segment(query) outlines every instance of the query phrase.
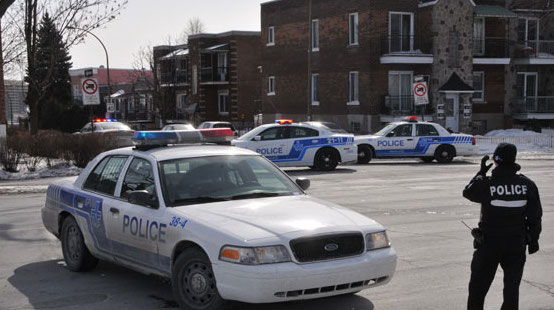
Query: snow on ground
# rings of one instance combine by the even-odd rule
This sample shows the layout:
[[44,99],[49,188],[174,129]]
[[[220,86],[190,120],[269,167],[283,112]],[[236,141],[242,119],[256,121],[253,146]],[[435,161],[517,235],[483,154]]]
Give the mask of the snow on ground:
[[503,142],[512,143],[517,145],[519,157],[526,159],[543,158],[545,154],[549,157],[554,153],[554,135],[550,134],[543,134],[532,131],[525,131],[521,129],[508,129],[506,130],[494,130],[485,134],[484,136],[476,136],[480,152],[480,154],[492,154],[498,144]]
[[527,131],[520,129],[507,129],[505,130],[494,130],[489,132],[484,135],[487,137],[512,137],[531,136],[539,136],[543,134],[532,131]]
[[23,163],[19,167],[19,172],[15,173],[6,172],[0,168],[0,181],[7,180],[21,180],[36,179],[53,177],[74,176],[79,175],[82,169],[64,162],[56,162],[51,165],[51,167],[47,167],[47,163],[44,160],[36,167],[36,171],[32,172],[27,169]]

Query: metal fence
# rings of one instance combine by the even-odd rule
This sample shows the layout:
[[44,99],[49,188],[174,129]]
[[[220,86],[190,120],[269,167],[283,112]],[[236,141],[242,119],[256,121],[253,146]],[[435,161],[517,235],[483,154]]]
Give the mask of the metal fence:
[[476,136],[477,144],[487,144],[496,145],[500,143],[511,143],[517,146],[520,145],[532,145],[542,147],[547,147],[554,148],[554,135],[542,134],[541,135],[525,136],[514,136],[496,137],[492,137]]

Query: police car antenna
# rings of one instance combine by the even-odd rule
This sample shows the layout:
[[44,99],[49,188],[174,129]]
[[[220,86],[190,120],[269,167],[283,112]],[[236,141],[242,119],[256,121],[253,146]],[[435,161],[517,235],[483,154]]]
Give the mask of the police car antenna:
[[465,220],[461,220],[462,223],[470,230],[472,230],[472,228],[463,221]]

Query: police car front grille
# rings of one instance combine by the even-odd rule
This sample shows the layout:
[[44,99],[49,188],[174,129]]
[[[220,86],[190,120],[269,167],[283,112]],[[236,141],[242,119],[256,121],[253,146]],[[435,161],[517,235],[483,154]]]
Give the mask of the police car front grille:
[[288,291],[274,293],[274,297],[287,298],[291,298],[305,296],[310,296],[322,294],[331,293],[337,291],[347,290],[364,289],[373,286],[385,281],[389,278],[387,276],[383,277],[367,280],[328,286],[322,287],[304,289]]
[[327,235],[300,238],[290,241],[290,246],[295,257],[300,263],[306,263],[336,259],[359,255],[363,253],[365,249],[364,236],[360,233],[345,233],[341,234]]

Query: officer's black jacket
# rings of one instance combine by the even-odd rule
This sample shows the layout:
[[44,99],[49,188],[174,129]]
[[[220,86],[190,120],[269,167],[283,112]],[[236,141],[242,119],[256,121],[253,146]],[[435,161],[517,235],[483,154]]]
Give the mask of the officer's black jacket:
[[542,208],[537,186],[529,178],[517,173],[520,167],[516,164],[511,165],[499,165],[492,172],[492,176],[488,177],[478,174],[473,178],[463,191],[463,196],[471,201],[481,203],[481,215],[479,226],[485,235],[506,236],[514,235],[523,236],[528,232],[531,239],[538,241],[541,229]]

